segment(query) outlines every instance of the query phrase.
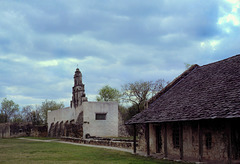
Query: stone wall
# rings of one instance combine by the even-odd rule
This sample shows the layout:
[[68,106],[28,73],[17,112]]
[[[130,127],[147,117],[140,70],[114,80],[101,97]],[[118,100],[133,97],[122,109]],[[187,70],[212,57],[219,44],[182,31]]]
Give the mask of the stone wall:
[[[223,161],[227,162],[228,158],[228,136],[227,131],[228,127],[224,120],[220,119],[218,120],[204,120],[200,122],[202,136],[203,152],[203,161]],[[183,160],[198,161],[199,157],[199,142],[198,125],[198,121],[190,121],[186,122],[182,122],[183,146]],[[159,157],[160,156],[164,155],[164,124],[149,124],[149,136],[150,154],[156,154],[156,127],[159,126],[161,127],[161,134],[162,146],[160,149]],[[167,148],[168,158],[180,160],[180,147],[174,147],[173,140],[173,128],[174,124],[178,124],[177,122],[175,123],[166,123],[167,131]],[[240,147],[239,149],[240,141],[240,128],[236,125],[240,125],[240,120],[238,120],[232,123],[231,124],[232,133],[231,131],[232,139],[232,159],[240,159]],[[147,152],[146,144],[145,131],[145,124],[141,129],[138,135],[139,139],[139,143],[136,150]],[[211,140],[208,145],[208,135],[210,135]],[[235,126],[235,128],[232,127]]]
[[118,136],[121,137],[130,137],[129,132],[128,134],[127,126],[126,126],[122,117],[122,116],[121,112],[118,112]]
[[69,137],[61,137],[61,140],[71,142],[84,144],[97,145],[106,146],[122,148],[129,149],[133,149],[133,141],[128,140],[124,141],[126,140],[119,140],[107,138],[97,139],[84,139]]
[[183,156],[186,158],[191,158],[198,159],[199,153],[199,146],[198,130],[198,126],[197,122],[184,122],[183,125]]
[[[226,160],[228,158],[227,156],[228,146],[226,130],[226,126],[224,122],[218,121],[207,121],[209,122],[204,122],[202,126],[203,126],[202,130],[203,134],[203,158],[206,159],[222,160]],[[206,135],[207,133],[211,133],[212,139],[212,145],[210,149],[206,147]],[[210,126],[213,125],[215,126]]]
[[47,137],[47,126],[45,125],[36,125],[32,127],[30,135],[32,137]]
[[144,124],[140,124],[139,126],[138,124],[139,131],[137,135],[138,135],[138,139],[137,150],[140,151],[146,152],[147,151],[146,146],[145,130],[145,125]]
[[31,124],[33,123],[4,123],[0,124],[0,138],[20,137],[28,136],[39,137],[46,137],[47,135],[47,126],[35,126]]
[[11,123],[10,126],[10,137],[19,137],[30,136],[31,132],[31,130],[33,127],[34,126],[30,123]]
[[10,124],[8,123],[1,123],[0,126],[0,138],[9,138],[10,136]]

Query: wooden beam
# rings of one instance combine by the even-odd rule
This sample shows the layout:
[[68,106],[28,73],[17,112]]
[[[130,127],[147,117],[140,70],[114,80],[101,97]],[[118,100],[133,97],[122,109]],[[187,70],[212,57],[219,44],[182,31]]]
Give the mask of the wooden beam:
[[203,154],[203,144],[202,135],[202,131],[200,121],[198,121],[198,132],[199,146],[199,162],[202,162]]
[[150,151],[149,140],[149,123],[146,123],[145,136],[146,141],[147,155],[148,157],[150,155]]
[[180,144],[179,142],[180,146],[180,150],[179,148],[180,152],[180,158],[182,161],[183,157],[183,125],[181,121],[179,124],[179,138]]
[[164,156],[166,159],[168,155],[167,146],[167,123],[164,123]]
[[134,126],[134,137],[133,150],[135,154],[136,152],[136,124],[132,125]]

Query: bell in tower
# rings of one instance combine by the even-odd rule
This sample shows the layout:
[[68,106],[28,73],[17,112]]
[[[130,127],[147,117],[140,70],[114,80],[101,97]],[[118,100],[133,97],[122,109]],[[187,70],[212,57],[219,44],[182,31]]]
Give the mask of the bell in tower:
[[72,96],[71,107],[72,107],[76,108],[82,104],[82,102],[87,101],[87,97],[85,97],[85,93],[84,84],[82,82],[82,74],[78,67],[75,72],[74,79],[74,85],[72,89]]

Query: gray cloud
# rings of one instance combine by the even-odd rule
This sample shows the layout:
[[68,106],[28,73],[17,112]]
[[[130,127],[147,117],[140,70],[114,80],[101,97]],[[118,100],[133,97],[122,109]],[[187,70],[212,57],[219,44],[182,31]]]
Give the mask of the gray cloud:
[[73,84],[73,75],[78,63],[83,75],[87,96],[93,101],[98,89],[107,84],[120,89],[123,84],[139,80],[155,80],[163,77],[168,81],[173,79],[185,70],[184,63],[192,64],[196,63],[201,65],[228,57],[239,53],[239,25],[231,21],[219,23],[219,19],[230,14],[234,14],[240,22],[239,11],[232,13],[233,5],[225,1],[212,0],[207,3],[189,0],[180,1],[174,0],[154,1],[102,1],[54,0],[50,1],[0,1],[0,13],[2,17],[0,21],[0,98],[7,97],[22,105],[33,104],[39,104],[46,99],[52,99],[64,102],[67,106],[71,98],[71,88]]

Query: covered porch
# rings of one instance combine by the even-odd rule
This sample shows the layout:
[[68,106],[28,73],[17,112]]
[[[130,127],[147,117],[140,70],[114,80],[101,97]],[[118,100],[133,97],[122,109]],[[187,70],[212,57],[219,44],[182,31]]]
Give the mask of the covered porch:
[[[150,156],[154,156],[159,158],[163,158],[176,160],[205,162],[214,161],[225,163],[234,163],[240,160],[240,129],[236,126],[240,124],[240,119],[217,119],[213,120],[205,120],[183,121],[161,122],[148,122],[141,124],[144,128],[144,134],[139,140],[139,146],[137,146],[136,139],[138,134],[136,128],[137,124],[131,124],[134,128],[134,137],[133,152],[137,154],[137,149],[138,150],[145,152],[145,155]],[[139,147],[143,147],[143,150]]]

